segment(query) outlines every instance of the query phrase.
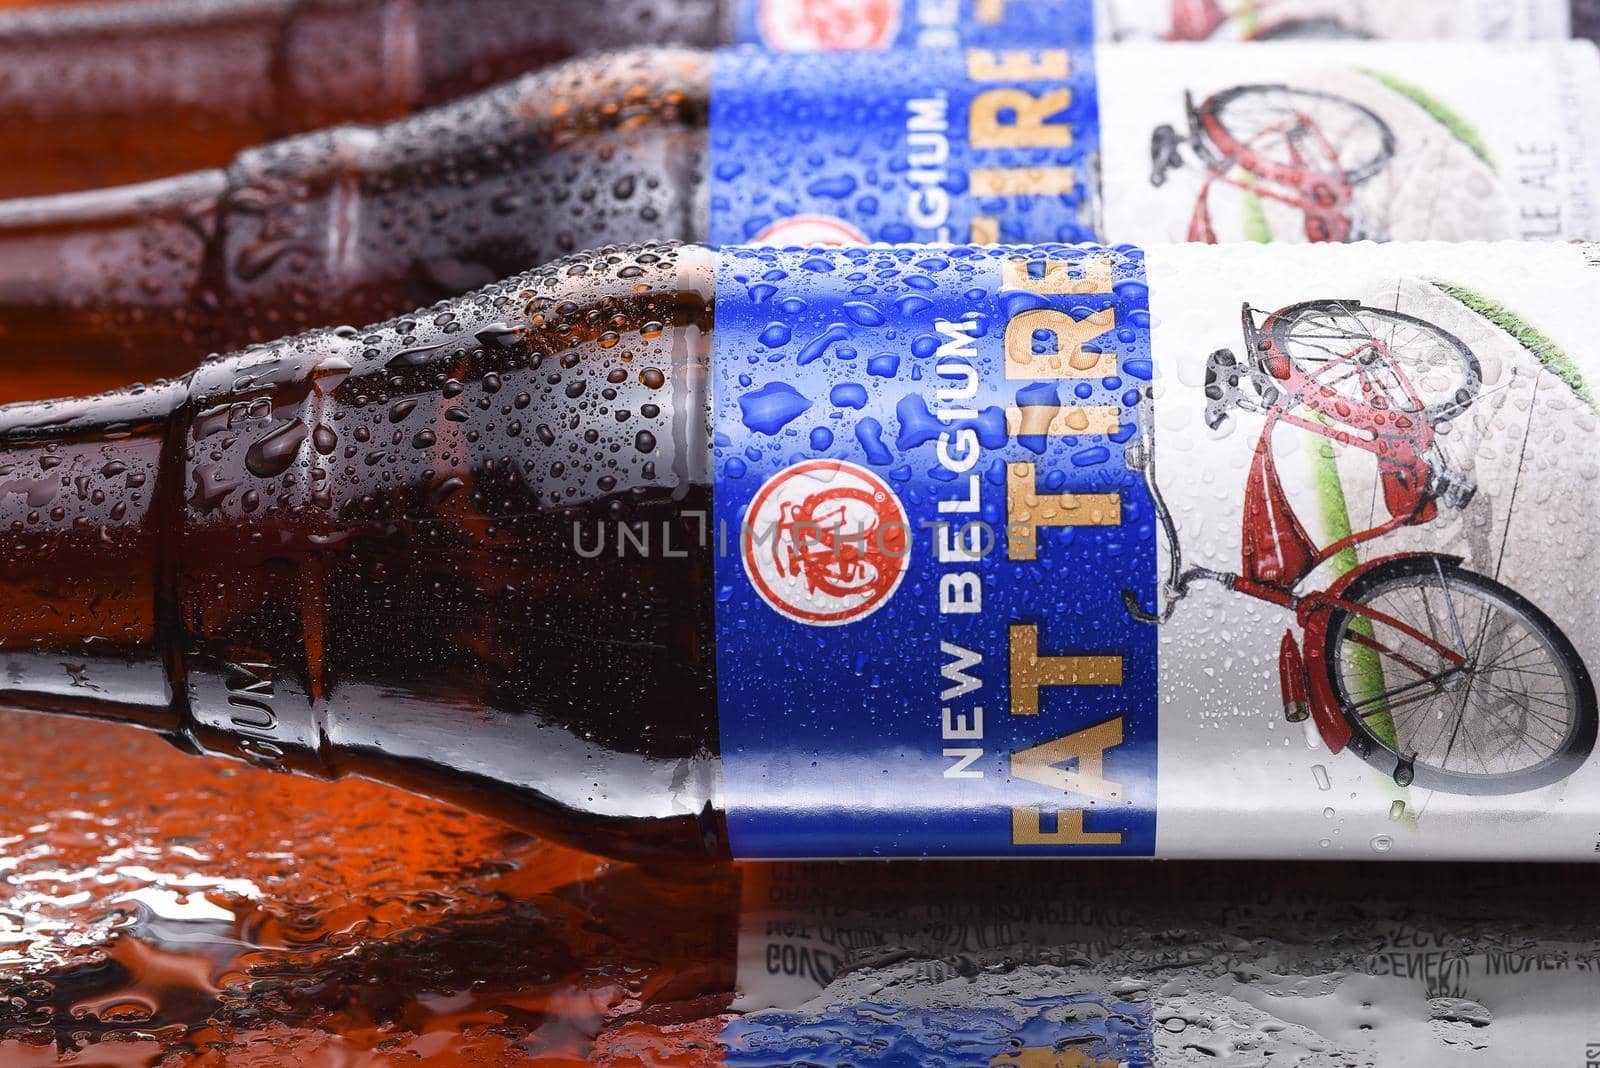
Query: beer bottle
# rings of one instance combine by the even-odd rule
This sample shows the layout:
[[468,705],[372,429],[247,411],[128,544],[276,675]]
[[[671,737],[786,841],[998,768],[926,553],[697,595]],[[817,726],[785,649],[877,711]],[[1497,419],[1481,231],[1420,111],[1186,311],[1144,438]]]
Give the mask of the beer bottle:
[[645,45],[755,42],[780,51],[1063,45],[1115,39],[1273,40],[1314,37],[1468,38],[1499,42],[1596,35],[1596,0],[1410,0],[1405,4],[1359,4],[1341,0],[1191,0],[962,0],[958,3],[913,4],[906,0],[435,0],[142,0],[132,3],[0,15],[1,141],[28,149],[0,166],[0,196],[33,195],[135,182],[221,164],[251,145],[336,123],[383,121],[466,94],[582,51]]
[[465,95],[579,52],[649,41],[713,44],[718,39],[719,0],[610,0],[604,3],[507,0],[142,0],[138,2],[0,14],[0,64],[6,90],[0,97],[0,140],[28,150],[10,156],[0,170],[0,196],[13,197],[124,184],[220,165],[252,145],[339,123],[385,121]]
[[1600,604],[1569,577],[1600,553],[1592,494],[1569,492],[1600,470],[1588,295],[1600,253],[1585,244],[732,248],[650,245],[580,255],[378,326],[317,331],[208,361],[186,378],[89,399],[0,408],[0,656],[9,706],[139,723],[198,751],[281,771],[374,777],[498,815],[597,851],[640,857],[1080,856],[1270,857],[1385,855],[1522,859],[1590,857],[1596,812],[1594,662]]
[[[199,357],[326,324],[370,322],[451,297],[579,249],[665,239],[768,244],[1090,241],[1326,241],[1592,237],[1600,235],[1600,111],[1600,54],[1586,41],[1519,49],[1482,45],[1153,46],[921,53],[916,63],[872,53],[796,57],[660,48],[582,59],[382,128],[344,127],[245,152],[229,168],[113,191],[0,203],[0,368],[49,364],[75,372],[83,391],[184,372]],[[1,386],[14,400],[29,381],[13,374]],[[1243,48],[1251,81],[1238,84],[1239,52]]]

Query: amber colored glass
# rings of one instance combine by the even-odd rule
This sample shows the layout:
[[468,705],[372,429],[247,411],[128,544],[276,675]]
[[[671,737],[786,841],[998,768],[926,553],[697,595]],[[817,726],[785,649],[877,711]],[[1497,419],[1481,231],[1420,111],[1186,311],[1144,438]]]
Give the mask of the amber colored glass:
[[377,130],[353,127],[297,138],[243,154],[230,168],[107,191],[0,203],[0,401],[81,394],[184,373],[204,356],[330,324],[371,322],[449,298],[576,251],[604,244],[690,238],[705,231],[704,165],[709,72],[707,53],[691,50],[649,50],[580,60]]
[[727,865],[643,870],[554,845],[482,816],[358,778],[334,783],[259,772],[184,755],[147,732],[45,716],[0,713],[0,831],[7,876],[0,889],[0,1065],[19,1068],[63,1063],[191,1068],[421,1062],[451,1068],[585,1064],[597,1045],[638,1051],[644,1065],[713,1064],[682,1049],[694,1030],[712,1039],[732,996],[738,879]]
[[[87,399],[0,408],[0,665],[0,706],[128,722],[157,730],[182,746],[282,771],[375,778],[510,820],[541,833],[611,855],[684,859],[724,855],[711,639],[711,547],[699,541],[710,499],[707,377],[714,294],[712,256],[696,247],[650,246],[572,258],[404,319],[367,328],[316,332],[211,361],[183,380]],[[583,558],[572,541],[575,522],[669,524],[685,556]]]
[[40,11],[0,11],[0,144],[26,147],[0,161],[0,198],[125,185],[223,164],[249,146],[340,123],[384,121],[470,93],[583,51],[650,43],[712,44],[725,35],[720,0],[143,0],[120,4],[59,7]]

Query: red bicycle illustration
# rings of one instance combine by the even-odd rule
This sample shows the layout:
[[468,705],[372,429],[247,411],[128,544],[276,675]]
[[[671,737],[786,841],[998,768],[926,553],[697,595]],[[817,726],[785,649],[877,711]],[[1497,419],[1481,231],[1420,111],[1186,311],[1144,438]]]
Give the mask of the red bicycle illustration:
[[[1331,752],[1351,751],[1401,784],[1465,794],[1515,794],[1561,781],[1586,761],[1597,742],[1597,694],[1573,644],[1547,615],[1497,579],[1467,570],[1460,558],[1430,553],[1394,553],[1366,561],[1325,589],[1303,589],[1312,575],[1339,555],[1397,531],[1434,522],[1443,508],[1465,508],[1477,489],[1446,457],[1443,430],[1470,409],[1483,392],[1479,362],[1463,341],[1423,319],[1353,301],[1324,300],[1298,304],[1265,316],[1246,304],[1243,319],[1248,365],[1224,349],[1208,361],[1206,422],[1215,429],[1241,410],[1265,415],[1244,498],[1242,572],[1235,574],[1185,566],[1177,526],[1156,480],[1153,427],[1143,418],[1143,468],[1171,553],[1165,606],[1147,611],[1133,592],[1125,594],[1128,610],[1141,621],[1164,624],[1200,581],[1295,611],[1302,638],[1285,632],[1279,658],[1286,717],[1295,723],[1311,717]],[[1374,456],[1387,517],[1326,547],[1317,547],[1298,518],[1278,472],[1272,437],[1283,426],[1296,427]]]
[[1170,39],[1176,40],[1206,41],[1231,24],[1240,28],[1240,38],[1247,40],[1281,40],[1301,38],[1364,38],[1368,35],[1347,26],[1334,16],[1283,16],[1283,0],[1242,0],[1226,5],[1219,0],[1173,0]]
[[1356,207],[1356,187],[1381,172],[1395,157],[1395,138],[1389,126],[1371,110],[1332,94],[1272,84],[1238,86],[1216,94],[1197,105],[1187,93],[1188,135],[1183,138],[1171,124],[1158,127],[1152,138],[1152,185],[1163,186],[1171,172],[1185,166],[1183,147],[1187,143],[1205,174],[1187,232],[1189,241],[1217,243],[1212,211],[1212,196],[1219,187],[1230,188],[1302,211],[1306,238],[1313,242],[1344,242],[1384,236],[1362,227]]

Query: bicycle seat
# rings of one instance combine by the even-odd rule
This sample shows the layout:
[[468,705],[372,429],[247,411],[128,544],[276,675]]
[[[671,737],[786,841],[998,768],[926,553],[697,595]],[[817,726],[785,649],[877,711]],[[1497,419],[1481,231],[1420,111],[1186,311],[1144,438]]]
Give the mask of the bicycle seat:
[[1176,129],[1170,125],[1162,125],[1155,130],[1152,136],[1151,152],[1152,166],[1151,183],[1157,187],[1163,186],[1169,173],[1182,167],[1184,163],[1180,149],[1182,141]]
[[1228,419],[1234,410],[1244,405],[1245,399],[1242,389],[1245,373],[1232,349],[1221,349],[1212,353],[1208,359],[1205,390],[1207,401],[1205,420],[1209,429],[1218,430]]

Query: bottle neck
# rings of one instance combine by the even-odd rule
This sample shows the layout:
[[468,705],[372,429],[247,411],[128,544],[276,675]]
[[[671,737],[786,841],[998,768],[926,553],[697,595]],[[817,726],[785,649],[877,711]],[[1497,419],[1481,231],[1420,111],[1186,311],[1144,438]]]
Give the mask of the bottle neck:
[[732,42],[736,0],[608,0],[539,0],[414,0],[420,103],[430,107],[509,80],[580,54],[641,47],[679,45],[706,48]]
[[[706,54],[684,49],[653,49],[572,64],[382,128],[346,126],[242,152],[228,168],[104,192],[0,203],[0,368],[28,368],[29,374],[0,375],[0,401],[83,394],[185,373],[206,353],[230,351],[327,324],[373,322],[471,290],[573,250],[579,240],[548,195],[527,192],[568,171],[607,193],[584,209],[610,242],[627,243],[703,232],[703,154],[711,69]],[[429,225],[401,223],[426,204]],[[436,135],[442,127],[458,134],[446,145]],[[640,84],[652,87],[648,99],[637,99]],[[458,175],[480,173],[464,186]]]
[[[654,246],[572,259],[415,316],[366,328],[318,332],[206,362],[182,381],[150,389],[0,410],[0,667],[6,672],[0,705],[125,721],[160,730],[200,752],[316,775],[364,774],[630,853],[721,852],[712,664],[707,366],[715,287],[704,251]],[[574,532],[615,530],[650,538],[656,552],[584,553]]]
[[172,511],[165,498],[175,489],[160,478],[176,413],[186,393],[183,384],[171,384],[87,401],[51,402],[0,407],[0,634],[0,706],[121,721],[171,732],[179,725],[178,701],[170,684],[172,596],[163,521]]
[[0,365],[15,372],[0,377],[0,403],[49,396],[87,395],[134,382],[149,382],[192,365],[205,352],[196,350],[209,309],[199,298],[206,256],[227,179],[219,170],[164,181],[91,193],[0,203]]

